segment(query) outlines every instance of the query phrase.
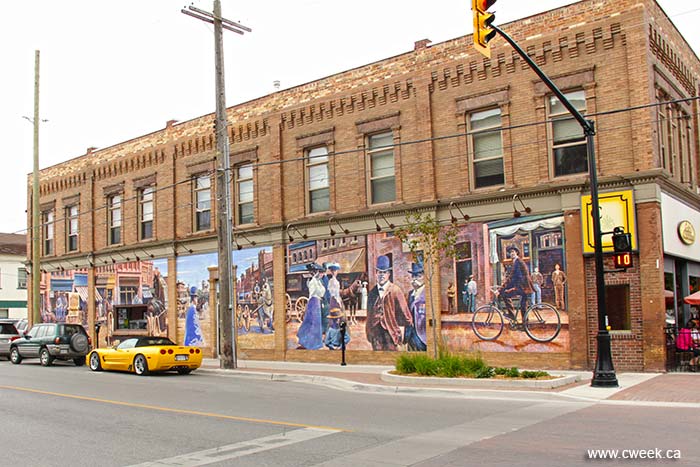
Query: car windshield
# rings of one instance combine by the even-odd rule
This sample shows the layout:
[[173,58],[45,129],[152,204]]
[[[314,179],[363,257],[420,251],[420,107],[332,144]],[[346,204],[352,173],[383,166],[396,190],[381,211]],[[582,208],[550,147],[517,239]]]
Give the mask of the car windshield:
[[137,347],[154,346],[172,346],[177,345],[170,340],[170,339],[162,337],[150,337],[146,338],[142,338],[137,345]]

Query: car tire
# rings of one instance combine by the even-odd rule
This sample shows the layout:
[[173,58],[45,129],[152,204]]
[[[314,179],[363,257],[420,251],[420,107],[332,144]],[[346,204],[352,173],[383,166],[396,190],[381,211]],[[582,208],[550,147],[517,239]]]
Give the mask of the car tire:
[[39,358],[40,356],[40,362],[42,366],[51,366],[53,363],[54,357],[49,353],[48,349],[44,347],[40,351]]
[[84,356],[74,357],[73,361],[76,366],[84,366],[86,362],[86,357]]
[[71,337],[70,342],[70,347],[74,352],[81,353],[87,353],[88,349],[88,339],[86,335],[80,333],[76,333]]
[[177,370],[178,374],[182,375],[186,375],[191,373],[192,370],[188,368],[186,369],[179,369]]
[[93,352],[90,354],[89,363],[89,368],[93,371],[102,371],[101,363],[99,355],[97,352]]
[[146,359],[144,355],[140,354],[134,358],[133,366],[135,373],[140,376],[145,376],[149,374],[148,364]]
[[22,358],[16,346],[10,349],[10,358],[9,356],[10,361],[14,364],[20,364],[22,360]]

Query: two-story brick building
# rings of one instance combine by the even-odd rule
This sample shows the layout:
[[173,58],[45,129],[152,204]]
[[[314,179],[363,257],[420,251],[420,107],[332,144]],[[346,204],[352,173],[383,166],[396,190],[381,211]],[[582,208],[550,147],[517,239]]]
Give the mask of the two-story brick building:
[[[412,51],[228,108],[234,223],[234,263],[256,271],[254,300],[239,304],[239,354],[248,358],[337,361],[326,339],[336,321],[324,319],[337,307],[349,322],[348,359],[353,362],[390,362],[400,350],[421,350],[439,344],[457,352],[478,351],[492,364],[590,369],[595,360],[598,323],[590,227],[587,153],[582,130],[528,66],[502,40],[494,40],[491,60],[477,54],[468,35],[434,45],[419,40]],[[700,61],[654,0],[583,1],[503,25],[575,105],[596,124],[595,147],[604,232],[620,225],[633,234],[633,268],[605,275],[615,368],[634,370],[664,370],[667,361],[664,327],[688,319],[692,311],[681,299],[700,286],[700,250],[693,232],[700,227],[697,95]],[[190,329],[199,329],[211,355],[216,353],[216,225],[215,148],[211,114],[186,122],[169,121],[164,129],[77,157],[41,171],[42,267],[47,273],[74,268],[87,274],[89,330],[108,302],[150,301],[160,293],[159,306],[148,312],[162,320],[159,328],[181,343]],[[475,334],[467,285],[472,275],[477,286],[475,308],[491,301],[490,287],[504,281],[514,260],[507,254],[514,245],[540,291],[531,298],[555,306],[560,316],[554,339],[534,339],[515,325],[490,341]],[[433,213],[443,224],[458,223],[459,255],[439,261],[439,277],[427,294],[421,271],[424,267],[392,233],[409,212]],[[107,265],[133,261],[155,263],[164,280],[140,280],[126,293],[99,273]],[[450,283],[455,291],[455,303],[447,303]],[[206,293],[212,309],[201,306]],[[272,258],[263,269],[258,258]],[[110,289],[110,299],[99,292]]]

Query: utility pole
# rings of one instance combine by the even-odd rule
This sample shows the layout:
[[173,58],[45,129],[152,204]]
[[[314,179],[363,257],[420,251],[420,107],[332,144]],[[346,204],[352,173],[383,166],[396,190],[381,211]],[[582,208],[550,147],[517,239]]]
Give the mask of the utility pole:
[[39,125],[40,121],[39,112],[39,91],[40,59],[40,50],[35,50],[35,79],[34,98],[33,137],[33,172],[32,195],[32,264],[31,268],[32,290],[32,305],[31,320],[32,324],[41,322],[40,285],[41,266],[40,263],[40,249],[41,237],[39,193]]
[[214,0],[213,14],[190,5],[187,9],[181,9],[182,13],[196,18],[214,25],[215,51],[216,112],[215,123],[216,154],[217,162],[217,211],[219,294],[219,316],[220,366],[225,369],[233,369],[237,367],[237,330],[233,320],[233,304],[232,245],[232,234],[233,216],[231,204],[231,178],[230,155],[227,125],[223,50],[223,28],[241,35],[252,30],[238,23],[222,18],[220,0]]

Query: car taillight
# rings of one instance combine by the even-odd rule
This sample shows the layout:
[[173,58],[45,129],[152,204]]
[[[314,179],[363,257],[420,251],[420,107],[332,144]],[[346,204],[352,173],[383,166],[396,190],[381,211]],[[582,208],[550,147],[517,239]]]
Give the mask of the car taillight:
[[190,348],[189,351],[191,354],[194,353],[194,349]]
[[198,347],[196,350],[197,355],[198,354],[200,353],[200,349]]
[[172,349],[168,349],[168,354],[173,354],[173,350]]
[[56,337],[54,341],[55,344],[59,344],[60,342],[60,337]]
[[91,346],[92,344],[90,336],[88,336],[88,345]]
[[166,354],[166,350],[165,349],[161,349],[160,352],[160,354],[164,355]]
[[11,342],[20,338],[20,336],[13,336],[8,340]]

